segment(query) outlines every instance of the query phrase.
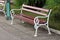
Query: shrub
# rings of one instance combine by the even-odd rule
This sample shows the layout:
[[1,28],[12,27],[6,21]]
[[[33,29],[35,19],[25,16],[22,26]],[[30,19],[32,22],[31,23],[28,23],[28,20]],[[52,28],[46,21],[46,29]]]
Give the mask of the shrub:
[[43,7],[45,4],[46,0],[13,0],[14,3],[17,8],[21,8],[20,7],[23,3],[33,6],[39,7]]
[[46,3],[44,7],[49,9],[54,7],[56,4],[54,0],[46,0]]
[[45,4],[46,0],[28,0],[28,3],[26,4],[33,6],[39,7],[43,7]]
[[59,6],[60,4],[60,0],[46,0],[46,3],[44,7],[46,8],[50,8],[49,9],[56,7],[54,6]]
[[56,4],[59,5],[60,5],[60,0],[55,0]]
[[60,30],[60,6],[55,6],[52,11],[52,13],[50,19],[50,27],[53,28]]
[[27,0],[13,0],[14,4],[17,8],[20,8],[22,4],[27,2]]
[[55,29],[60,30],[60,26],[59,28],[60,24],[60,1],[58,0],[46,0],[46,6],[45,4],[44,8],[52,9],[52,12],[50,18],[49,24],[51,28]]

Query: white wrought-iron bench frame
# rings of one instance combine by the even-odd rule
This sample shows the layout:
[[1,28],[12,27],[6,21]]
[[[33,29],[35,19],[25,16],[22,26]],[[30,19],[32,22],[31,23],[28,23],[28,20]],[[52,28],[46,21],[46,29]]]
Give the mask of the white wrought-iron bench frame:
[[[21,19],[25,22],[27,20],[29,20],[25,17],[26,20],[25,20],[23,19],[24,17],[23,16],[25,15],[21,15],[23,12],[22,13],[23,10],[26,11],[34,13],[32,14],[36,13],[34,14],[44,15],[42,16],[36,16],[33,21],[34,27],[36,30],[35,31],[35,35],[33,36],[37,36],[37,32],[38,28],[42,26],[42,25],[46,25],[46,26],[48,30],[48,34],[51,34],[49,27],[49,20],[50,14],[52,10],[53,9],[48,9],[50,10],[41,8],[30,6],[24,4],[23,3],[22,8],[18,9],[12,9],[11,12],[12,12],[11,15],[12,19],[11,24],[13,24],[14,16],[15,15],[14,12],[15,14],[14,10],[21,10],[21,11],[20,15],[21,17],[19,17],[20,19],[23,18]],[[40,23],[39,18],[47,18],[47,19],[46,23],[44,23],[40,24],[39,21]],[[32,9],[41,10],[39,13],[39,11],[37,11],[31,10]],[[49,13],[47,14],[41,13],[41,12],[42,11]],[[28,8],[32,8],[31,9],[26,9]],[[25,9],[25,7],[26,7],[26,8]]]

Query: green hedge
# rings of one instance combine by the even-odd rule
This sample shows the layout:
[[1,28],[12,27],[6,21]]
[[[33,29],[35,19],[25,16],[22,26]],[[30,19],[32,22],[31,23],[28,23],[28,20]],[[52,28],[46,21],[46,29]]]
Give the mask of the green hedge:
[[43,7],[45,4],[46,0],[13,0],[14,4],[17,8],[21,8],[20,7],[23,3],[33,6],[39,7]]
[[43,7],[45,4],[46,0],[28,0],[28,3],[26,4],[33,6],[39,7]]
[[55,29],[60,30],[60,6],[55,6],[53,10],[52,11],[50,18],[50,27]]
[[27,3],[27,0],[13,0],[14,6],[17,6],[15,7],[20,8],[21,7],[23,3]]
[[47,0],[46,2],[46,6],[45,4],[44,8],[52,9],[52,12],[50,18],[50,22],[49,23],[50,27],[55,29],[60,30],[60,0]]

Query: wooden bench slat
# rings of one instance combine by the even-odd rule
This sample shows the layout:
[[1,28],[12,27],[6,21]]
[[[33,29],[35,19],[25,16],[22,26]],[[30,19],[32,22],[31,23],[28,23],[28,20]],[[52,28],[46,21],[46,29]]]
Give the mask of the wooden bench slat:
[[39,8],[31,6],[25,5],[23,3],[23,7],[25,7],[34,9],[43,11],[48,12],[50,10],[47,9]]
[[[34,17],[29,16],[24,14],[21,14],[21,16],[29,19],[34,20]],[[46,23],[46,20],[42,19],[39,19],[40,22],[39,23],[41,24],[44,23],[42,24]]]
[[[31,19],[29,15],[29,18],[27,15],[21,14],[23,15],[15,15],[15,18],[23,20],[25,22],[27,22],[34,25],[34,18]],[[46,21],[42,19],[38,19],[41,21],[38,23],[42,24],[43,22],[43,24],[47,22]],[[28,18],[27,19],[27,17],[28,17]]]
[[0,1],[0,5],[4,5],[5,3],[5,1]]
[[23,8],[21,9],[27,11],[34,13],[41,15],[42,15],[46,16],[47,14],[35,11]]
[[34,17],[26,15],[27,14],[20,14],[20,15],[30,19],[34,20]]

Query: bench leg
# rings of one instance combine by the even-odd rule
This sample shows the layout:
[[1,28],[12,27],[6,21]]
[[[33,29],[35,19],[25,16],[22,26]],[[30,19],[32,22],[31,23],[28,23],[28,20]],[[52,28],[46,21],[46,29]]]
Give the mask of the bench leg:
[[24,23],[23,19],[21,22]]
[[48,25],[46,26],[48,30],[48,34],[52,35],[51,34],[50,30],[48,26]]
[[6,17],[6,14],[4,10],[3,12],[5,17]]
[[12,17],[11,24],[13,24],[14,17]]
[[35,31],[34,37],[38,36],[37,35],[37,31],[39,27],[38,25],[34,25]]
[[38,36],[37,35],[37,30],[39,29],[36,29],[35,32],[34,37]]
[[5,16],[6,18],[6,13]]

